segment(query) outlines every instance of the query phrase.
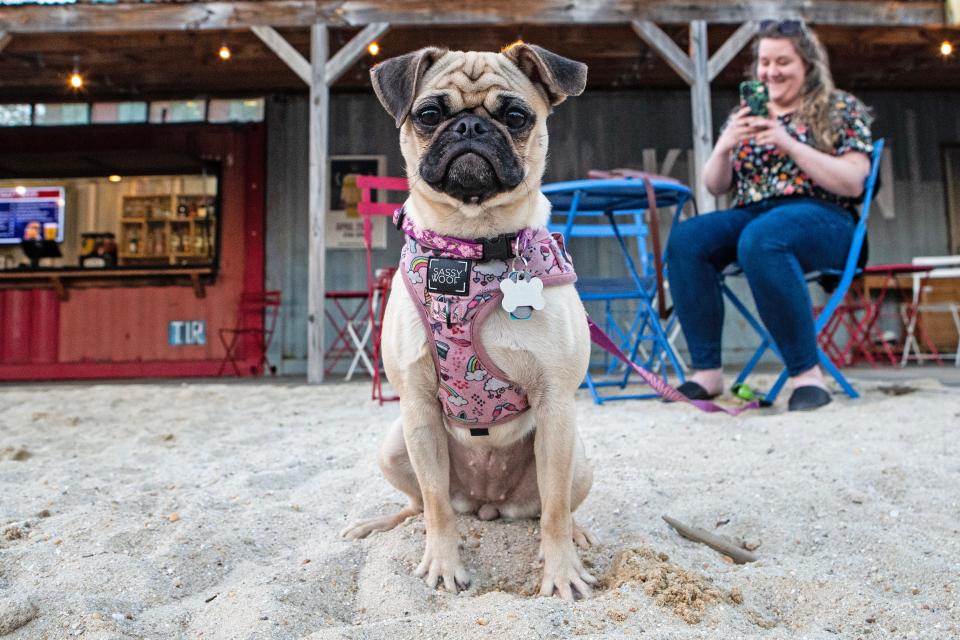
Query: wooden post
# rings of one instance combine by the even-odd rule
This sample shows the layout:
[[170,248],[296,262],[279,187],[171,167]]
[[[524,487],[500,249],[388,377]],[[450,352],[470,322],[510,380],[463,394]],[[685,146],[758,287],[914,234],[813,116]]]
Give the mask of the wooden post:
[[328,175],[328,146],[329,88],[326,78],[326,68],[329,38],[327,25],[318,22],[311,27],[311,76],[309,118],[309,205],[308,312],[308,345],[307,378],[309,384],[321,383],[324,377],[325,273],[325,219],[329,196]]
[[311,27],[311,56],[310,63],[271,26],[254,26],[250,29],[299,76],[310,86],[309,127],[309,195],[308,320],[307,379],[310,384],[323,383],[325,343],[325,221],[329,197],[328,147],[329,119],[329,87],[362,56],[368,45],[390,28],[389,23],[377,23],[369,25],[356,35],[329,60],[329,38],[327,25],[318,22]]
[[703,186],[702,171],[713,145],[710,82],[750,40],[756,32],[758,26],[751,22],[744,23],[718,50],[712,58],[708,58],[707,23],[703,20],[690,21],[690,48],[689,55],[683,53],[673,40],[651,21],[632,21],[631,26],[641,39],[666,61],[671,68],[691,86],[691,102],[694,169],[692,181],[699,212],[713,211],[717,205],[716,198]]
[[698,209],[702,213],[716,209],[716,199],[706,188],[703,181],[703,168],[713,147],[711,103],[709,80],[708,63],[707,24],[704,20],[690,21],[690,58],[693,64],[693,82],[691,86],[692,131],[697,180],[695,187]]

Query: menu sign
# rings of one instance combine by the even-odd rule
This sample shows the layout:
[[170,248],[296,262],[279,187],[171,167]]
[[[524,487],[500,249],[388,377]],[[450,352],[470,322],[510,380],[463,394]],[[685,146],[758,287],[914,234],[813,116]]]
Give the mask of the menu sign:
[[28,235],[37,234],[29,239],[44,239],[62,242],[64,238],[64,215],[65,191],[63,187],[21,187],[12,188],[0,187],[0,244],[18,244]]

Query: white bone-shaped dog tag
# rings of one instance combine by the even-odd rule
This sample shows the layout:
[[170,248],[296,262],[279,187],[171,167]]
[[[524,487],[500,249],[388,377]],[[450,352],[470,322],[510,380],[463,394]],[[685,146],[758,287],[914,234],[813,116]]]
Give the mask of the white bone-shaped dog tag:
[[543,283],[541,279],[523,271],[512,271],[505,279],[500,282],[500,288],[503,293],[502,307],[516,319],[528,319],[532,311],[519,308],[526,307],[541,311],[545,306],[545,300],[542,294],[543,288]]

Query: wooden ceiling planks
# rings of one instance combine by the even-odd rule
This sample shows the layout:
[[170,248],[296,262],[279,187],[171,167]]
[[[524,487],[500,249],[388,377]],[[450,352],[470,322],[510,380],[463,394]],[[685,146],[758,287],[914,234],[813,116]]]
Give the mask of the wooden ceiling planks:
[[[86,100],[243,95],[306,90],[302,81],[248,29],[194,31],[14,34],[0,54],[0,100]],[[683,88],[687,85],[633,32],[628,23],[566,26],[531,24],[470,27],[443,25],[431,27],[394,27],[379,40],[383,52],[376,58],[365,55],[340,78],[334,90],[369,90],[368,71],[374,61],[412,50],[429,43],[452,48],[493,50],[520,38],[589,64],[589,88],[594,89],[665,87]],[[864,28],[821,26],[817,29],[829,51],[838,86],[853,89],[876,88],[960,88],[960,54],[947,59],[938,54],[938,43],[945,38],[960,42],[960,31],[936,27]],[[748,46],[715,78],[715,87],[731,87],[741,79],[750,54]],[[304,57],[309,54],[309,28],[278,28],[278,32]],[[72,94],[65,85],[75,59],[88,79],[84,94]],[[734,31],[736,25],[709,25],[710,52],[715,52]],[[688,47],[687,25],[659,25],[684,50]],[[331,50],[340,49],[359,29],[331,29]],[[234,55],[225,63],[215,55],[222,44],[229,45]]]

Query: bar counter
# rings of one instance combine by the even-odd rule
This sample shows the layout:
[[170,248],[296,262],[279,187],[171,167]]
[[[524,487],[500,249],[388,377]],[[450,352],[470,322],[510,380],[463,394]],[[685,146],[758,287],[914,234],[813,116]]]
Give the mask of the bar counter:
[[26,289],[47,288],[54,289],[61,301],[69,301],[69,288],[110,287],[132,287],[166,285],[192,286],[196,297],[205,298],[205,286],[214,283],[216,272],[213,266],[195,267],[141,268],[122,267],[118,268],[74,268],[16,269],[0,270],[0,289]]

